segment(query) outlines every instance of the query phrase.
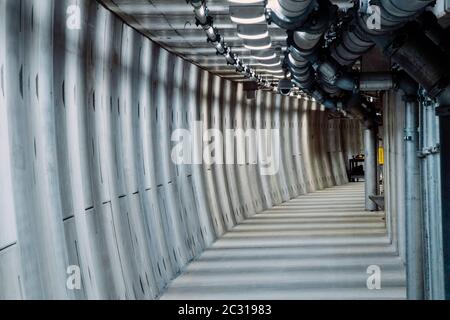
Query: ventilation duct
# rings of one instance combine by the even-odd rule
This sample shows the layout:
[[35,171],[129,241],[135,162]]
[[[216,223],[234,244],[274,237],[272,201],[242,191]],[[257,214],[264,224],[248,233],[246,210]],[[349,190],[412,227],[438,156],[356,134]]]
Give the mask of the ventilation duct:
[[354,64],[356,60],[360,58],[360,57],[374,46],[373,42],[367,39],[367,36],[365,36],[363,31],[355,24],[351,24],[343,34],[340,42],[336,44],[331,47],[331,55],[340,65],[345,66],[350,66]]
[[369,1],[361,1],[359,6],[355,6],[349,16],[353,18],[340,27],[341,33],[325,55],[322,49],[323,38],[333,20],[330,16],[337,8],[327,1],[314,1],[274,0],[267,4],[270,19],[279,26],[288,30],[288,53],[286,57],[286,64],[292,74],[293,82],[320,102],[327,102],[328,107],[335,108],[336,102],[330,97],[340,95],[342,90],[350,92],[369,91],[381,91],[406,86],[408,91],[411,86],[405,77],[390,73],[354,74],[347,71],[359,58],[376,44],[413,79],[422,85],[432,97],[437,97],[441,105],[450,105],[450,65],[447,58],[448,43],[442,29],[425,14],[417,21],[423,25],[419,30],[410,30],[398,36],[398,32],[409,22],[418,18],[433,1],[425,0],[381,0],[376,4],[380,14],[380,25],[375,27],[370,22],[374,8]]
[[378,45],[384,48],[384,52],[396,63],[400,66],[416,81],[423,86],[430,96],[436,98],[441,105],[450,105],[450,65],[448,57],[444,51],[424,34],[420,29],[408,29],[396,36],[392,35],[374,38]]
[[360,25],[367,33],[376,35],[379,34],[385,34],[396,30],[415,18],[428,6],[434,2],[429,0],[381,0],[375,6],[379,8],[380,18],[380,26],[375,26],[371,23],[372,15],[376,12],[368,12],[366,8],[368,7],[372,7],[369,0],[363,0],[362,11],[366,14],[359,15],[358,21]]
[[[376,91],[385,90],[394,86],[394,80],[391,74],[362,74],[358,78],[348,74],[339,66],[351,66],[358,58],[372,47],[374,43],[387,42],[386,35],[400,28],[412,19],[418,16],[431,1],[399,1],[395,7],[390,0],[380,1],[381,29],[375,30],[369,27],[367,15],[357,15],[350,27],[342,36],[342,40],[338,45],[334,45],[331,50],[331,57],[317,64],[317,69],[326,85],[330,89],[334,86],[347,91]],[[426,79],[419,80],[421,71],[425,67],[420,63],[426,61],[426,56],[432,57],[431,51],[435,52],[435,48],[424,45],[426,36],[422,35],[422,39],[413,44],[406,46],[395,55],[391,54],[392,59],[406,69],[409,74],[418,82],[425,83],[424,87],[431,89],[430,94],[434,96],[439,95],[433,92],[438,84],[437,79],[426,81],[427,74],[421,76]],[[429,68],[430,78],[446,79],[448,77],[445,65],[443,70],[430,70],[434,67]],[[411,56],[411,61],[409,66],[400,52],[404,52],[403,56]],[[446,61],[445,54],[438,59],[434,61]],[[414,51],[419,52],[419,56],[413,59]],[[448,94],[445,90],[442,99],[447,99]],[[394,46],[398,46],[398,41],[390,41]],[[433,34],[438,34],[435,26]],[[434,42],[445,42],[438,39]],[[418,30],[417,34],[424,34]],[[419,42],[423,48],[419,49]],[[387,45],[380,45],[386,49]]]
[[359,80],[359,91],[382,91],[389,90],[393,88],[395,83],[393,73],[361,73]]
[[289,30],[294,30],[298,29],[305,24],[311,13],[318,8],[318,3],[314,0],[268,0],[267,6],[270,18],[274,23],[284,29]]
[[[322,86],[316,79],[315,63],[318,59],[318,50],[324,34],[329,27],[331,19],[331,15],[336,12],[337,7],[333,6],[327,1],[269,1],[268,6],[271,20],[279,26],[289,30],[288,35],[288,54],[285,60],[287,66],[291,71],[295,84],[299,86],[302,90],[311,95],[319,102],[325,103],[327,108],[335,109],[336,105],[329,95],[335,95],[340,90],[327,83]],[[310,16],[305,14],[310,11]]]
[[372,48],[374,44],[373,40],[368,35],[376,36],[385,34],[396,30],[419,15],[425,8],[433,2],[428,0],[380,0],[377,5],[380,11],[380,25],[378,28],[371,25],[372,13],[368,14],[368,9],[370,5],[368,0],[363,0],[361,3],[360,12],[354,12],[354,20],[347,26],[347,30],[343,33],[341,42],[333,46],[331,50],[331,56],[343,66],[350,66],[365,53]]
[[295,48],[291,48],[287,58],[287,63],[293,77],[299,87],[304,90],[310,90],[314,84],[315,78],[314,71],[310,63],[302,56],[298,52]]
[[439,23],[436,16],[432,13],[427,11],[415,20],[420,24],[420,28],[426,35],[431,40],[443,50],[448,54],[450,54],[450,40],[446,32],[443,28]]

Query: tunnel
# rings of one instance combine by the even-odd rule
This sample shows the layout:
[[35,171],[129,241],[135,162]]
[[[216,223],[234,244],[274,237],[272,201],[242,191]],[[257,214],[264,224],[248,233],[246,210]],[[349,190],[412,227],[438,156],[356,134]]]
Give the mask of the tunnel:
[[0,0],[0,300],[331,300],[382,299],[441,300],[450,298],[450,111],[450,2],[446,0],[358,0]]

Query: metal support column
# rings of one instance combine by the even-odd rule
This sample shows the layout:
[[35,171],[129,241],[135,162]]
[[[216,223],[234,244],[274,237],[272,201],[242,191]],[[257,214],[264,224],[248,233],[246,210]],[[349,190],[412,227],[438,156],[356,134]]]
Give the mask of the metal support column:
[[422,193],[421,197],[424,227],[423,230],[425,263],[424,264],[424,291],[425,299],[444,299],[445,295],[444,264],[443,259],[442,218],[441,193],[441,170],[440,160],[441,156],[439,134],[440,122],[435,113],[436,107],[436,102],[428,97],[426,91],[422,90],[420,97],[421,99],[420,136],[421,178],[421,185]]
[[366,210],[371,211],[377,211],[377,206],[369,197],[377,194],[377,141],[376,126],[372,124],[366,126],[364,130],[365,161],[364,165],[365,169],[365,206]]
[[420,161],[418,156],[419,146],[418,118],[419,108],[417,96],[405,96],[405,197],[406,219],[406,257],[407,261],[406,265],[407,277],[407,293],[408,299],[420,300],[424,298],[424,290],[423,265],[424,261],[423,250],[423,218],[421,205],[420,178]]

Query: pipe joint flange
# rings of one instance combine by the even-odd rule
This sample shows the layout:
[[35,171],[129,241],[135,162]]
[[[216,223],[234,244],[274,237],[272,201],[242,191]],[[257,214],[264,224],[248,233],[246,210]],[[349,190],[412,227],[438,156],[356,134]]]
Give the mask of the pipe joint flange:
[[426,158],[428,156],[438,154],[441,152],[441,146],[438,142],[436,145],[429,147],[423,148],[422,150],[418,151],[418,157],[424,159],[422,158]]
[[[234,65],[236,64],[236,60],[234,54],[231,53],[229,48],[227,48],[226,52],[222,55],[226,57],[227,65],[235,66]],[[229,57],[226,56],[229,55]]]
[[196,24],[197,27],[201,26],[205,31],[208,28],[213,26],[213,17],[208,14],[209,9],[205,9],[206,22],[204,23],[201,22],[198,18],[199,17],[194,18],[196,19],[195,25]]
[[220,34],[216,33],[215,34],[216,37],[215,40],[211,40],[208,36],[207,39],[207,43],[211,43],[212,44],[216,43],[220,43],[221,45],[225,47],[223,39]]
[[187,5],[188,4],[191,4],[193,7],[197,9],[200,8],[200,7],[205,5],[205,0],[186,0]]
[[312,48],[308,49],[304,49],[299,47],[296,43],[294,39],[294,30],[293,32],[292,30],[287,32],[287,47],[290,48],[294,48],[290,50],[295,50],[296,52],[295,53],[303,57],[310,62],[317,59],[316,54],[317,50],[320,46],[320,41],[314,46]]
[[301,15],[294,17],[287,17],[282,15],[270,8],[266,8],[266,17],[269,23],[273,23],[282,28],[288,30],[293,30],[293,31],[301,29],[307,21],[309,17],[313,12],[318,10],[318,4],[313,0]]
[[308,17],[304,25],[300,29],[295,31],[300,31],[307,32],[313,34],[322,34],[326,32],[329,28],[333,20],[336,19],[338,8],[336,5],[330,6],[321,4],[318,9],[313,11]]

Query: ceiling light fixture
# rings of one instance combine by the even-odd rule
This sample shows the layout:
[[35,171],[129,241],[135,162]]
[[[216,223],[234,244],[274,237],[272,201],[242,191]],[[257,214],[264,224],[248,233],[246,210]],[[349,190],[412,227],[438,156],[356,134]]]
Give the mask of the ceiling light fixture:
[[272,44],[271,43],[261,46],[253,46],[246,44],[244,44],[244,47],[251,50],[265,50],[271,48]]
[[262,0],[227,0],[232,3],[245,4],[250,4],[261,3],[264,1]]
[[251,57],[257,60],[271,60],[276,58],[277,56],[274,52],[272,55],[268,56],[256,56],[254,55]]
[[267,84],[263,82],[261,75],[255,73],[254,69],[243,63],[230,48],[224,43],[223,39],[218,31],[214,26],[214,18],[209,15],[209,11],[206,6],[204,1],[188,0],[188,1],[194,8],[194,13],[197,21],[197,25],[202,27],[206,33],[208,41],[216,48],[217,53],[223,56],[226,60],[228,64],[236,67],[236,71],[243,73],[244,77],[251,79],[257,82],[261,86],[266,86]]
[[251,18],[243,18],[232,16],[230,16],[230,17],[232,21],[233,22],[237,24],[255,24],[262,23],[266,21],[266,17],[264,15],[260,15],[262,16]]
[[263,63],[259,63],[259,65],[267,67],[272,67],[276,66],[281,65],[281,61],[279,61],[275,63],[268,63],[270,64]]
[[265,32],[260,34],[252,35],[244,34],[240,33],[236,34],[239,35],[237,36],[243,39],[252,40],[265,39],[263,38],[269,37],[269,32],[267,31]]
[[271,75],[272,78],[281,79],[285,79],[285,76],[277,75]]
[[284,71],[280,69],[281,70],[272,70],[268,69],[264,69],[259,71],[261,71],[262,72],[273,73],[277,74],[285,72]]

